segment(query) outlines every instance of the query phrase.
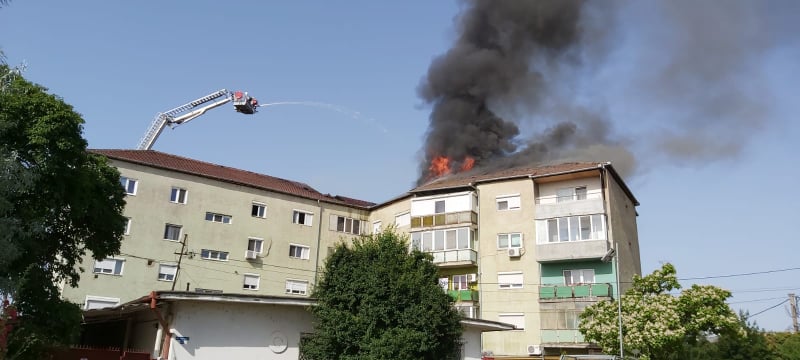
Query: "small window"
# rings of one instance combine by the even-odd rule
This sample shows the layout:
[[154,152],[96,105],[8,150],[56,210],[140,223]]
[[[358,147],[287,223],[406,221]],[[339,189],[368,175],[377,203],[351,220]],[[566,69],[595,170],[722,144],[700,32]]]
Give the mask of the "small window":
[[574,187],[558,189],[557,192],[557,202],[566,202],[580,200],[586,200],[588,194],[586,186],[582,186],[578,187]]
[[94,268],[93,272],[97,274],[121,275],[123,274],[124,260],[122,259],[114,259],[108,258],[99,261],[95,260]]
[[516,210],[520,209],[521,202],[519,195],[514,195],[510,196],[501,196],[496,198],[497,210],[501,211],[508,210]]
[[179,241],[180,239],[181,231],[182,227],[179,225],[170,224],[166,224],[165,227],[164,236],[164,240]]
[[138,181],[136,180],[125,177],[120,177],[120,181],[127,195],[136,195],[138,185]]
[[518,248],[522,247],[522,233],[509,233],[507,234],[498,234],[498,249]]
[[593,269],[575,269],[571,270],[563,270],[564,277],[564,281],[565,285],[591,284],[595,282],[595,275]]
[[167,281],[171,282],[175,280],[175,278],[177,271],[177,266],[173,265],[159,264],[159,269],[158,280],[163,281]]
[[87,295],[84,306],[84,310],[100,309],[105,308],[117,306],[120,302],[119,298],[102,297],[98,296]]
[[498,273],[498,283],[500,289],[517,289],[523,287],[523,276],[522,272],[507,272],[503,273]]
[[124,235],[130,235],[131,225],[131,218],[126,218],[125,224]]
[[293,223],[298,224],[309,226],[312,226],[313,213],[310,213],[298,210],[294,210],[293,213]]
[[361,234],[362,222],[361,220],[335,215],[330,215],[330,224],[329,229],[332,231],[344,232],[345,233],[359,235]]
[[248,241],[248,246],[247,251],[252,251],[256,253],[262,253],[263,245],[263,239],[257,238],[249,238]]
[[228,259],[228,252],[218,251],[219,250],[202,249],[201,252],[201,258],[206,260],[227,261]]
[[266,206],[265,204],[253,202],[252,205],[251,212],[251,216],[261,218],[266,218]]
[[380,233],[382,225],[382,222],[380,221],[374,221],[372,225],[372,233],[375,234]]
[[525,318],[523,313],[498,313],[498,321],[514,325],[516,328],[516,330],[523,330],[525,327]]
[[299,295],[306,295],[308,291],[308,281],[288,280],[286,282],[286,294]]
[[409,226],[411,221],[410,213],[403,213],[405,214],[397,215],[395,218],[395,224],[397,228],[402,227]]
[[306,246],[291,244],[290,247],[289,253],[289,257],[299,259],[309,259],[310,255],[310,248]]
[[229,215],[218,214],[218,213],[207,212],[205,218],[205,220],[218,223],[229,224],[232,222],[232,217]]
[[244,274],[243,283],[243,289],[248,290],[258,290],[259,286],[260,278],[260,276],[255,274]]
[[445,201],[443,200],[438,200],[440,201],[435,201],[435,213],[445,213]]
[[182,188],[173,187],[171,190],[170,201],[171,203],[186,204],[187,202],[187,190]]
[[468,275],[464,274],[460,274],[462,275],[454,275],[452,278],[452,286],[453,290],[469,290]]

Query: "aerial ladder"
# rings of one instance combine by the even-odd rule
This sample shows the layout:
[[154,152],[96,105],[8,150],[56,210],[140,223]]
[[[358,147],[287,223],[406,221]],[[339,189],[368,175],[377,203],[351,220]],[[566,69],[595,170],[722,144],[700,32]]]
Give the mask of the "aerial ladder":
[[258,101],[254,98],[248,95],[247,92],[237,91],[231,92],[224,89],[215,92],[165,112],[157,114],[147,131],[138,144],[137,150],[150,150],[166,126],[173,128],[179,125],[184,124],[204,114],[209,110],[219,107],[232,101],[235,111],[245,114],[253,114],[257,112],[258,105]]

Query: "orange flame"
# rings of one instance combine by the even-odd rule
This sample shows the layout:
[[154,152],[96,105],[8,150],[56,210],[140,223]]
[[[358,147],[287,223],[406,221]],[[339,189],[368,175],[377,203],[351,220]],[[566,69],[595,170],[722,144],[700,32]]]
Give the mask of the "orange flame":
[[467,171],[472,169],[475,163],[475,159],[469,156],[467,156],[464,160],[461,167],[461,171]]
[[450,159],[446,157],[442,156],[438,156],[433,158],[430,165],[429,170],[432,176],[437,177],[449,174],[451,170],[449,166]]

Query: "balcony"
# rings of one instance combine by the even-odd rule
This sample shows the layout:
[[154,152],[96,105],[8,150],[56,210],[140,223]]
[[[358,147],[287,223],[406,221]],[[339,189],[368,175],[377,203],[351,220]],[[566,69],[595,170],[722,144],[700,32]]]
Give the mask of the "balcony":
[[568,241],[537,244],[536,249],[536,257],[538,262],[554,262],[567,260],[598,259],[602,258],[607,252],[609,248],[607,240],[582,240],[580,241]]
[[429,251],[429,253],[433,255],[433,263],[439,265],[439,267],[467,267],[476,265],[477,261],[477,251],[470,249],[458,249],[454,250],[434,251]]
[[542,285],[539,289],[539,300],[555,300],[566,299],[585,298],[608,297],[612,297],[612,288],[611,284],[605,283],[596,283],[592,284],[570,285]]
[[421,216],[411,216],[411,229],[429,228],[441,226],[463,224],[477,224],[477,214],[473,211],[465,211],[461,212],[445,213]]
[[586,343],[585,339],[578,329],[562,329],[558,330],[546,329],[541,329],[541,344],[558,344],[571,343],[575,344]]
[[548,199],[537,199],[535,207],[535,219],[542,219],[562,217],[604,213],[603,202],[601,196],[591,197],[586,199],[563,202],[545,201]]
[[477,302],[479,298],[478,297],[478,291],[474,290],[449,290],[448,293],[456,302]]

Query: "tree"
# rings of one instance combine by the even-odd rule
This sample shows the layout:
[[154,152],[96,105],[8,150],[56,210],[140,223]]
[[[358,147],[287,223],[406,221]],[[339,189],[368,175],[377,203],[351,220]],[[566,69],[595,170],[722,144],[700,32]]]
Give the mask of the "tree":
[[[126,219],[121,215],[125,202],[117,171],[103,157],[86,152],[86,142],[82,137],[82,118],[67,104],[40,86],[30,83],[20,75],[12,77],[4,90],[0,91],[0,247],[0,293],[10,295],[19,314],[16,325],[10,335],[7,349],[9,357],[38,358],[46,347],[69,342],[78,333],[81,313],[78,306],[60,299],[59,285],[76,286],[83,269],[78,267],[87,250],[98,260],[118,253]],[[0,73],[8,73],[9,67],[0,64]]]
[[[669,359],[671,353],[679,352],[685,341],[696,341],[699,336],[707,334],[723,334],[733,332],[744,334],[736,315],[724,301],[731,296],[731,292],[712,286],[694,285],[677,296],[673,296],[669,292],[680,288],[673,264],[664,264],[662,268],[644,277],[634,276],[632,287],[621,298],[624,348],[631,350],[636,349],[642,354],[641,359]],[[582,314],[579,328],[587,340],[598,344],[608,353],[619,353],[618,304],[614,301],[602,301],[588,307]]]
[[301,345],[305,358],[318,360],[383,359],[414,360],[425,359],[436,360],[457,358],[459,353],[461,330],[460,322],[461,316],[453,306],[453,301],[438,284],[438,270],[430,255],[416,250],[409,252],[407,238],[397,235],[392,228],[379,233],[354,239],[352,246],[339,243],[326,261],[322,277],[312,293],[318,304],[311,309],[314,319],[314,334]]
[[792,333],[783,332],[779,333],[766,333],[766,340],[770,348],[777,355],[776,359],[785,360],[796,360],[800,359],[800,333]]

